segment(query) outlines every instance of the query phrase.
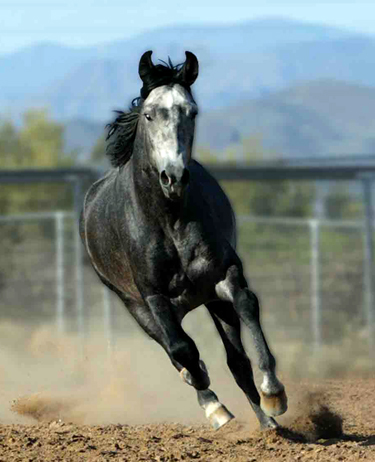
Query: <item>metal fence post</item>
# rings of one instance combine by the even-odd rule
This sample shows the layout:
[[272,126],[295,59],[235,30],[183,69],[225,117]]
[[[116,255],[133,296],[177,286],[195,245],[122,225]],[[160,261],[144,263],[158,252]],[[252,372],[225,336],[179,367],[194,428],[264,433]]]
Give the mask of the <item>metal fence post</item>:
[[74,194],[74,207],[75,211],[74,224],[74,236],[75,258],[75,276],[76,274],[75,283],[76,307],[78,322],[78,333],[83,339],[85,335],[84,316],[84,287],[83,264],[83,258],[82,245],[79,233],[79,224],[80,212],[82,208],[83,199],[82,198],[82,191],[81,178],[78,176],[73,178]]
[[107,339],[108,343],[108,352],[110,356],[113,348],[113,332],[111,307],[111,303],[109,290],[104,284],[102,288],[103,300],[103,308],[104,326]]
[[374,219],[372,195],[372,177],[364,177],[362,180],[364,203],[365,203],[365,260],[365,290],[366,296],[365,311],[366,321],[369,332],[369,345],[370,353],[373,354],[374,338],[375,333],[374,330],[374,300],[375,292],[374,269],[374,255],[373,232],[373,223]]
[[320,225],[319,220],[315,219],[309,220],[310,236],[310,241],[311,255],[310,259],[311,265],[311,311],[312,331],[315,351],[320,348],[322,342],[321,323],[322,325],[321,306],[321,298],[320,275],[320,241],[319,237]]
[[55,218],[56,247],[56,319],[58,332],[61,334],[65,331],[65,303],[64,280],[64,212],[57,212],[54,214]]

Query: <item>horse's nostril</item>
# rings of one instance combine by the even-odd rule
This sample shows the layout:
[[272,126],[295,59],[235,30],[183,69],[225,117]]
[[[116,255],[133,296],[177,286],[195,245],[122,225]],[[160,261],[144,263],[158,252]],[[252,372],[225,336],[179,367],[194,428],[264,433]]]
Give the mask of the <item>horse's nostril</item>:
[[189,182],[190,175],[189,170],[185,168],[183,174],[181,178],[181,184],[183,185],[187,185]]
[[160,174],[160,182],[163,187],[168,188],[172,187],[175,185],[185,186],[188,184],[190,175],[188,170],[184,168],[181,176],[181,170],[176,176],[175,171],[174,172],[171,168],[168,173],[164,169]]
[[165,186],[168,186],[170,183],[170,179],[166,173],[166,172],[167,171],[163,170],[160,175],[160,179],[161,183]]

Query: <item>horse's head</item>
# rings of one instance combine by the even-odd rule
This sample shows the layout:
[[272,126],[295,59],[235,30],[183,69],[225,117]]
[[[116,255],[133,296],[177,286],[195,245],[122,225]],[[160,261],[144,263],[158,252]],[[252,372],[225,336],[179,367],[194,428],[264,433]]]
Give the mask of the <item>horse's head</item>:
[[139,125],[147,140],[149,161],[157,172],[163,193],[168,199],[177,200],[181,198],[189,182],[189,172],[188,167],[191,157],[195,126],[195,117],[197,113],[197,106],[190,92],[190,87],[196,79],[198,74],[198,60],[191,52],[186,52],[186,60],[182,67],[177,69],[170,66],[170,75],[165,76],[167,67],[153,64],[151,60],[151,52],[146,52],[141,58],[139,66],[139,73],[144,85],[140,94],[145,98],[140,115]]

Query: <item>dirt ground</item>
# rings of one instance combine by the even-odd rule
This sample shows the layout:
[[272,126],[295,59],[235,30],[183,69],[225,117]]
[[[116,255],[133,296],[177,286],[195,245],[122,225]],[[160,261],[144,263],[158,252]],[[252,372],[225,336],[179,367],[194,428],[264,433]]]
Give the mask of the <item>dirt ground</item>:
[[279,375],[286,387],[289,403],[288,413],[277,419],[281,426],[279,430],[260,432],[253,412],[228,371],[222,349],[207,329],[198,341],[198,345],[209,369],[213,390],[237,418],[216,432],[209,427],[197,402],[194,390],[183,383],[161,349],[141,336],[128,337],[121,340],[111,352],[107,351],[105,338],[98,334],[86,339],[85,350],[81,349],[78,337],[67,335],[60,339],[48,326],[31,332],[29,327],[4,323],[0,327],[2,346],[0,353],[0,462],[27,461],[186,461],[193,460],[222,462],[227,461],[375,461],[375,377],[372,358],[366,359],[354,351],[359,342],[323,349],[314,362],[312,353],[298,345],[275,345],[279,360]]
[[[247,422],[234,420],[218,431],[211,430],[207,424],[185,425],[175,423],[133,425],[120,424],[100,425],[79,425],[57,420],[32,424],[18,424],[0,425],[0,460],[5,462],[22,461],[167,461],[199,460],[204,461],[268,461],[375,461],[375,379],[351,380],[332,380],[311,384],[311,392],[307,392],[291,410],[294,417],[285,416],[283,426],[277,431],[259,431]],[[31,407],[21,400],[12,404],[18,412],[30,412]],[[44,420],[44,410],[42,405],[33,401],[40,414],[34,412],[34,417]],[[307,391],[307,383],[301,383],[301,387]],[[292,389],[299,384],[293,384]]]

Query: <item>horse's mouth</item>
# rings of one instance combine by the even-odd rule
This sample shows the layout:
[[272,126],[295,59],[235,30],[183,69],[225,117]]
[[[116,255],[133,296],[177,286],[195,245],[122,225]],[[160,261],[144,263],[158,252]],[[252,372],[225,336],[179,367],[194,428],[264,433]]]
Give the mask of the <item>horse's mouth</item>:
[[183,196],[183,194],[179,194],[174,192],[164,192],[166,198],[173,202],[177,202],[181,200]]
[[174,202],[178,202],[179,201],[183,198],[186,188],[182,186],[173,186],[170,188],[161,187],[166,198]]

